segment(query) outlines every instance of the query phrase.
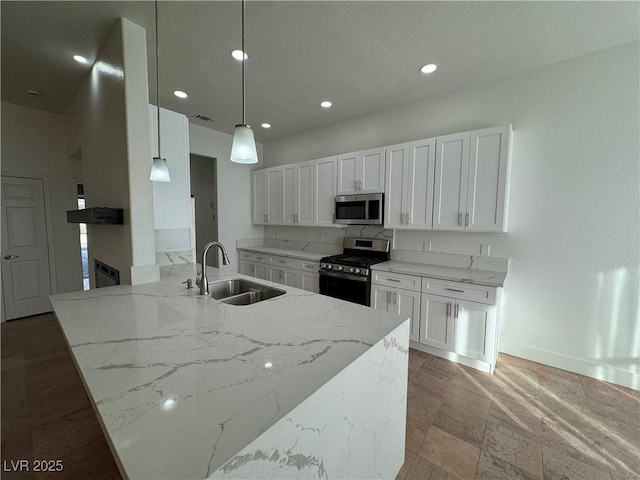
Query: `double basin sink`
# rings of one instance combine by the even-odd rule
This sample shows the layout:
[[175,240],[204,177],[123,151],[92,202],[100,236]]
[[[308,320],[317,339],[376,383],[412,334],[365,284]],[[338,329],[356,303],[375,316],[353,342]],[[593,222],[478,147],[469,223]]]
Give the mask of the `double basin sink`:
[[209,292],[212,297],[220,302],[232,305],[249,305],[285,294],[284,290],[279,289],[244,279],[230,279],[209,284]]

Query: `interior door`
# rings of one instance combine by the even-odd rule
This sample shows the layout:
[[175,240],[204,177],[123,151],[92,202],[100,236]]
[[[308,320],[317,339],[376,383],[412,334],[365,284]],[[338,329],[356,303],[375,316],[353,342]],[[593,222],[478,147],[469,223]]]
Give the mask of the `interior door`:
[[47,234],[45,217],[43,184],[42,180],[2,176],[2,292],[5,312],[7,320],[48,312],[51,308],[48,298],[51,292]]

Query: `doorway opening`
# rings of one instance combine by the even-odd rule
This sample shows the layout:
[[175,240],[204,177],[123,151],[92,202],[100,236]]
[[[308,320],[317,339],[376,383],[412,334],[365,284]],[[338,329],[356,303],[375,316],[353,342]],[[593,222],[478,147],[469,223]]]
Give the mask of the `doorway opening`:
[[[80,240],[83,283],[83,290],[90,290],[89,269],[88,243],[87,241],[87,227],[85,223],[80,223],[79,226]],[[78,209],[85,209],[85,197],[83,184],[77,184],[77,201]]]
[[[209,242],[218,240],[218,211],[217,188],[217,173],[216,158],[194,154],[190,154],[190,181],[191,193],[195,205],[196,261],[199,262],[205,245]],[[208,255],[207,262],[209,266],[218,267],[218,255]]]

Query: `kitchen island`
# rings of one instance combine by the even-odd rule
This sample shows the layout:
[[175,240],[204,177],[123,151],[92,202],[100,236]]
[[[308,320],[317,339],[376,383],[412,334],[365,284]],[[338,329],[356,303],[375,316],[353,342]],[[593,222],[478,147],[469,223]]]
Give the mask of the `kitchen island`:
[[[259,282],[286,290],[286,294],[251,305],[229,305],[185,288],[182,282],[195,276],[195,264],[161,267],[161,281],[137,286],[120,286],[53,296],[50,301],[123,477],[134,479],[278,478],[394,478],[404,460],[404,450],[409,324],[408,319],[355,304],[264,281]],[[209,281],[244,277],[207,268]]]

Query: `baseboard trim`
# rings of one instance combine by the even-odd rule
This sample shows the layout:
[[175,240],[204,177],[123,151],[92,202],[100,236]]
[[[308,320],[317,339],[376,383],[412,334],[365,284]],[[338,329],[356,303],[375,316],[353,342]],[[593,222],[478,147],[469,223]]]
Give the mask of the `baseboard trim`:
[[640,374],[636,374],[632,372],[621,370],[614,367],[587,360],[569,356],[555,352],[542,349],[504,339],[501,338],[499,352],[522,358],[572,372],[637,390],[640,390]]

